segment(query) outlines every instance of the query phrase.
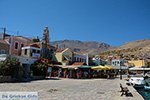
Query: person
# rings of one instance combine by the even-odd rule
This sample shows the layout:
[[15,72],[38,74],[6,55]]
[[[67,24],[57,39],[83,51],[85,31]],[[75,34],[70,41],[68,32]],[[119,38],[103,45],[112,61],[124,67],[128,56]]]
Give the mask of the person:
[[78,80],[79,76],[78,71],[76,72],[77,78]]
[[30,78],[33,78],[33,72],[34,71],[30,70]]
[[109,69],[107,73],[107,78],[109,78]]
[[130,78],[130,74],[128,73],[127,77]]
[[150,86],[149,85],[146,81],[146,86]]
[[81,78],[81,71],[77,74],[79,74],[79,78]]

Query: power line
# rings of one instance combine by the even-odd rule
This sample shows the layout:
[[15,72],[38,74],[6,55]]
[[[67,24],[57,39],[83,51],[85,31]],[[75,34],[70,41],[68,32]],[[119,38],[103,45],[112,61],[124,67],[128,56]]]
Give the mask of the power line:
[[[29,34],[19,33],[19,31],[6,30],[5,29],[5,33],[8,34],[9,32],[10,35],[19,36],[20,35],[21,36],[28,37],[32,37],[36,38],[37,37],[30,34],[29,36]],[[0,27],[1,30],[4,30],[4,28]],[[39,37],[39,39],[43,39],[43,37]]]

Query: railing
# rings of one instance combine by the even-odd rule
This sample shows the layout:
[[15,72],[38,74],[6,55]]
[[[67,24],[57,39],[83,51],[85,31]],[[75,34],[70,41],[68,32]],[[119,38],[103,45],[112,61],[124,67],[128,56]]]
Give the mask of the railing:
[[36,53],[32,53],[32,57],[40,57],[40,54]]

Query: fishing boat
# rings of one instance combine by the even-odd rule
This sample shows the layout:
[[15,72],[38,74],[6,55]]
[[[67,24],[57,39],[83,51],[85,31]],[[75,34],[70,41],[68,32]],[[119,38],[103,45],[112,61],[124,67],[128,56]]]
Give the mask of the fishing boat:
[[129,79],[129,83],[133,86],[137,88],[144,88],[144,87],[146,84],[146,82],[143,77],[132,77]]

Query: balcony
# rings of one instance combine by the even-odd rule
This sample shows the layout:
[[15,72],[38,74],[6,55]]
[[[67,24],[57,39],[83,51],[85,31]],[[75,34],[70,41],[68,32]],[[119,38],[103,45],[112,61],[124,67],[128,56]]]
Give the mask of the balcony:
[[40,57],[40,54],[38,53],[32,53],[32,57]]

